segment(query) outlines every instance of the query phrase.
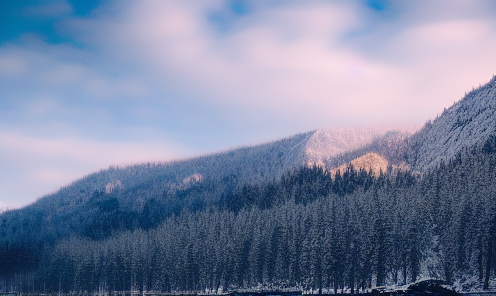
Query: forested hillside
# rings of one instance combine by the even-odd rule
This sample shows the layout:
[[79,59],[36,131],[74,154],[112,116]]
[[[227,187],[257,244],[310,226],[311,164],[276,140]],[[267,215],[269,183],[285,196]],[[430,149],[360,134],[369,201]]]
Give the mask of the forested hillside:
[[[473,91],[412,136],[396,131],[383,133],[372,130],[318,130],[261,145],[242,148],[180,161],[114,167],[91,174],[24,208],[0,213],[0,291],[76,292],[149,290],[165,292],[218,292],[227,290],[294,289],[309,291],[359,291],[374,286],[410,283],[421,277],[443,279],[461,289],[487,290],[495,280],[496,246],[496,76],[489,83]],[[348,163],[362,163],[366,156],[381,161],[379,174],[342,165]]]
[[432,121],[428,121],[421,130],[408,139],[408,147],[407,160],[416,170],[423,171],[439,164],[441,160],[445,161],[454,157],[457,153],[466,148],[475,146],[482,148],[487,141],[493,141],[496,134],[496,75],[486,84],[470,92],[462,99],[449,108],[444,110],[441,115]]
[[[320,130],[301,134],[274,142],[173,162],[140,164],[124,167],[114,167],[91,174],[61,189],[57,192],[39,199],[36,203],[21,209],[3,213],[0,225],[0,241],[11,250],[16,248],[38,250],[46,243],[52,244],[61,239],[75,235],[97,240],[107,238],[116,232],[140,228],[145,230],[156,227],[165,219],[184,210],[194,212],[203,210],[209,207],[223,207],[232,196],[234,191],[246,185],[259,184],[263,182],[277,180],[285,173],[291,172],[306,164],[321,163],[325,157],[331,157],[347,148],[359,147],[372,141],[379,133],[372,129]],[[13,259],[11,263],[21,267],[20,261],[31,262],[36,260]],[[38,252],[25,250],[30,256],[39,257]]]
[[[364,171],[356,172],[352,168],[334,178],[320,168],[304,168],[283,178],[278,182],[268,182],[260,186],[247,186],[234,194],[234,207],[228,203],[221,207],[212,207],[196,212],[186,211],[168,218],[155,229],[120,232],[105,240],[75,237],[58,242],[53,250],[44,254],[34,270],[21,280],[16,279],[16,288],[53,291],[113,291],[148,290],[177,293],[186,291],[211,292],[245,289],[292,289],[336,292],[345,289],[352,292],[374,286],[410,283],[421,277],[431,277],[443,279],[452,284],[465,282],[465,289],[487,288],[494,277],[496,249],[496,169],[496,155],[492,153],[473,151],[460,154],[448,163],[442,163],[420,179],[408,173],[376,178]],[[12,284],[15,270],[4,269],[1,274],[5,284]]]

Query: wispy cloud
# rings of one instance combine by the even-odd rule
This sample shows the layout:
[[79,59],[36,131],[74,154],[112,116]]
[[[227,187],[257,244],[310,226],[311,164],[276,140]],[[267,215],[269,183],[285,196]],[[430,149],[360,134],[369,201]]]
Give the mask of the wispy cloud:
[[[440,8],[435,6],[439,18],[423,16],[430,6],[423,3],[412,9],[412,5],[396,5],[389,9],[397,11],[394,17],[382,19],[379,14],[388,12],[371,11],[358,2],[321,2],[289,3],[279,6],[265,6],[260,4],[248,14],[229,21],[229,29],[219,30],[209,21],[208,14],[214,10],[228,9],[217,3],[199,7],[187,2],[165,2],[143,1],[129,5],[116,19],[75,20],[72,24],[84,42],[98,46],[108,55],[146,67],[145,71],[163,79],[161,86],[165,89],[185,94],[194,102],[198,101],[230,107],[232,111],[242,110],[252,116],[261,110],[285,122],[293,120],[299,110],[302,121],[317,125],[358,122],[397,121],[401,118],[411,122],[423,121],[441,107],[460,97],[466,89],[491,77],[495,59],[491,52],[495,49],[494,18],[478,18],[479,14],[484,14],[485,2],[479,2],[479,10],[470,9],[468,16],[463,13],[467,9],[464,1]],[[458,69],[477,68],[475,75],[467,75]],[[414,106],[425,102],[436,102],[427,108]],[[475,57],[466,53],[474,51],[478,53]],[[461,82],[446,88],[454,80]],[[491,61],[482,63],[481,58]]]

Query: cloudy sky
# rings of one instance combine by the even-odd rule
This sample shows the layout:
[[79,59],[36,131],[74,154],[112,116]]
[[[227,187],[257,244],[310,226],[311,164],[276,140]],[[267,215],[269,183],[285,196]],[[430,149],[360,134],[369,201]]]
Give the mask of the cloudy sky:
[[85,175],[111,165],[181,158],[276,139],[322,127],[377,125],[410,126],[421,125],[475,87],[490,80],[496,72],[496,1],[459,0],[433,1],[319,1],[239,0],[155,1],[1,0],[0,5],[0,208],[13,208],[25,205]]

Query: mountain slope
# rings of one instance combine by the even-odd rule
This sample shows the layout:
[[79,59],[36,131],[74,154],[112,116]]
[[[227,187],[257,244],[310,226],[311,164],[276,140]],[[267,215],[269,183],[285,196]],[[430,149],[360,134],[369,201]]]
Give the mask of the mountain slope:
[[41,244],[46,240],[55,240],[75,235],[88,237],[94,239],[102,239],[110,236],[117,231],[139,228],[148,229],[155,227],[162,221],[173,214],[178,215],[184,210],[191,211],[200,211],[209,207],[222,207],[235,191],[245,185],[261,183],[279,179],[283,174],[291,172],[307,164],[321,164],[329,158],[335,157],[339,152],[365,145],[381,133],[373,129],[364,129],[360,130],[346,129],[335,130],[325,129],[300,134],[277,141],[184,160],[165,163],[150,163],[121,167],[114,167],[91,174],[61,189],[55,193],[44,197],[27,207],[2,214],[1,232],[11,245],[22,245],[29,241],[35,244]]
[[[36,204],[52,207],[58,211],[62,211],[73,208],[91,199],[95,191],[103,191],[107,194],[113,193],[119,195],[126,206],[135,210],[140,210],[147,199],[159,194],[183,191],[191,187],[202,183],[217,184],[221,183],[225,186],[236,187],[242,184],[257,183],[266,180],[278,179],[285,173],[296,169],[303,165],[310,164],[323,164],[326,159],[331,158],[342,152],[357,148],[367,144],[384,132],[371,129],[350,129],[322,129],[296,135],[291,137],[265,144],[235,149],[224,152],[178,161],[166,163],[151,163],[122,167],[114,167],[91,174],[63,188],[54,194],[45,197],[39,200]],[[224,188],[214,193],[221,194]]]
[[376,139],[377,139],[384,135],[389,130],[386,128],[336,128],[334,129],[320,129],[314,132],[312,136],[307,143],[305,151],[306,160],[306,164],[311,165],[315,164],[328,169],[333,169],[329,167],[328,160],[349,151],[353,151],[370,144]]
[[465,149],[482,148],[496,133],[496,75],[487,83],[479,88],[474,90],[469,93],[461,100],[443,112],[440,116],[433,121],[428,121],[422,129],[407,140],[409,149],[407,160],[415,170],[424,171],[432,168],[437,165],[443,160],[448,160],[452,158],[459,152]]
[[[304,165],[318,165],[329,171],[372,152],[386,160],[388,165],[406,167],[423,172],[435,167],[443,160],[448,160],[464,149],[482,148],[495,149],[496,119],[496,77],[488,83],[471,92],[463,99],[448,109],[437,119],[428,123],[418,132],[411,136],[404,133],[373,129],[322,129],[300,134],[270,143],[242,148],[184,160],[165,163],[151,163],[120,167],[114,167],[91,174],[61,189],[55,193],[44,197],[26,208],[2,214],[2,230],[8,238],[34,237],[41,242],[47,237],[56,238],[70,236],[77,230],[77,234],[97,238],[109,236],[114,230],[155,227],[165,218],[184,210],[199,211],[210,206],[221,206],[233,191],[247,184],[257,184],[278,179],[284,174],[295,170]],[[99,215],[106,215],[113,225],[100,225]],[[113,230],[106,233],[95,234],[93,230],[99,227]],[[42,231],[34,235],[33,230],[41,227]]]
[[355,159],[348,163],[340,166],[331,170],[330,173],[334,177],[339,170],[342,175],[351,165],[355,171],[360,171],[371,172],[374,177],[379,177],[381,173],[383,174],[387,173],[388,167],[388,161],[384,158],[375,153],[372,152]]

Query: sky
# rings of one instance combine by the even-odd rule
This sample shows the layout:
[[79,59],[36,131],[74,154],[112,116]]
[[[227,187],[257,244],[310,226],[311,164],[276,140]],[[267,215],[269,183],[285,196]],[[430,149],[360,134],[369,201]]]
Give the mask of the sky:
[[237,0],[156,1],[100,0],[0,0],[0,209],[22,207],[86,175],[109,166],[180,159],[246,145],[261,143],[324,127],[383,126],[407,127],[420,126],[463,97],[466,92],[490,80],[496,73],[496,0],[418,0],[414,1],[362,0],[325,1]]

